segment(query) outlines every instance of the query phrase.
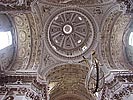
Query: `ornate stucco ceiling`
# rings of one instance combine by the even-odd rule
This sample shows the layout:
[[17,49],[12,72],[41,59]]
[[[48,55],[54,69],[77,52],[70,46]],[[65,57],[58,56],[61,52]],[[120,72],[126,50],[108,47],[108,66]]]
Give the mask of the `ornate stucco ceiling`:
[[92,19],[90,15],[89,15],[83,10],[79,8],[75,9],[75,8],[68,7],[70,8],[64,8],[59,10],[52,14],[47,22],[46,21],[45,30],[46,34],[44,34],[46,38],[46,41],[44,38],[44,42],[46,46],[47,47],[48,47],[52,54],[54,54],[59,58],[68,59],[75,59],[81,57],[81,55],[88,53],[88,52],[94,43],[93,42],[95,41],[93,41],[96,36],[95,25],[94,27],[95,23],[93,19]]
[[[13,71],[18,70],[26,70],[26,69],[34,71],[36,70],[39,63],[39,58],[38,56],[40,55],[39,44],[39,34],[36,34],[36,27],[34,18],[31,14],[27,14],[11,13],[13,14],[9,14],[12,25],[13,24],[11,28],[12,28],[12,36],[13,44],[10,50],[10,47],[6,48],[5,50],[1,51],[1,62],[3,62],[4,63],[0,66],[8,66],[5,70],[9,69],[9,70]],[[11,60],[9,58],[12,54],[13,56],[12,62],[7,62]],[[6,65],[6,64],[10,63],[10,66]],[[7,54],[9,57],[6,57]],[[4,62],[2,59],[5,59]],[[4,23],[6,24],[6,20]],[[4,52],[6,53],[2,54]],[[5,57],[7,58],[4,58]]]
[[[79,96],[78,99],[82,98],[82,100],[94,100],[94,98],[91,93],[88,93],[84,86],[85,82],[85,80],[88,68],[84,66],[78,65],[68,64],[66,65],[62,65],[50,70],[46,75],[46,79],[49,85],[49,92],[51,99],[52,100],[56,100],[56,99],[57,97],[58,99],[57,100],[60,100],[59,98],[60,98],[63,97],[62,99],[64,100],[66,98],[70,98],[76,100],[77,97],[78,95]],[[73,96],[71,95],[77,95],[77,96]],[[69,96],[64,96],[67,95]]]
[[61,4],[74,5],[89,5],[100,4],[109,3],[113,1],[114,0],[45,0],[48,2],[57,4]]
[[[125,52],[127,45],[125,45],[126,33],[131,16],[123,14],[122,9],[123,5],[118,3],[113,0],[36,0],[33,2],[32,1],[31,8],[30,14],[29,12],[13,13],[12,12],[8,13],[12,22],[14,30],[13,38],[14,44],[14,48],[8,49],[6,55],[9,57],[3,56],[3,51],[0,52],[1,62],[0,64],[1,70],[4,66],[4,70],[8,70],[12,72],[36,72],[40,78],[42,80],[47,82],[49,86],[49,94],[51,100],[94,100],[97,98],[85,89],[85,78],[88,70],[88,66],[90,64],[92,50],[96,51],[95,57],[99,60],[106,77],[111,70],[133,70],[132,64],[129,64]],[[88,65],[85,62],[78,63],[83,60],[83,57],[88,60]],[[132,58],[133,57],[132,52],[129,51],[128,56]],[[25,6],[19,6],[19,10]],[[14,59],[11,61],[9,60]],[[15,51],[15,53],[12,52]]]

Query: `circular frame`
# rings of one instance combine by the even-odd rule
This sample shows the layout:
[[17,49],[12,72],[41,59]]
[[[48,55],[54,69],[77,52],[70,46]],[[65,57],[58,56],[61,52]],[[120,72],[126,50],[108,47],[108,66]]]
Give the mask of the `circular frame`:
[[[97,29],[98,29],[94,19],[92,17],[89,13],[89,12],[86,11],[82,9],[78,8],[70,8],[72,7],[58,10],[50,16],[45,25],[44,30],[45,35],[46,39],[44,40],[44,44],[45,44],[48,50],[52,54],[53,54],[59,58],[68,59],[66,60],[72,59],[76,59],[81,57],[81,55],[85,54],[94,49],[97,46],[94,46],[98,43],[95,41],[97,38]],[[61,13],[66,13],[69,12],[76,13],[80,15],[81,15],[90,27],[90,30],[91,34],[87,33],[86,32],[87,36],[86,34],[85,39],[83,42],[81,40],[77,41],[80,43],[81,41],[82,43],[81,45],[76,47],[77,48],[67,49],[65,50],[61,48],[57,48],[56,49],[55,44],[51,43],[49,32],[51,24],[52,24],[53,20],[57,19],[57,16],[63,14]],[[73,30],[73,26],[71,24],[67,23],[66,23],[61,26],[63,26],[62,30],[65,34],[66,35],[70,35]],[[68,31],[67,33],[66,31],[64,28],[66,28],[66,25],[68,29],[69,28],[67,31]],[[82,19],[80,16],[79,19]],[[62,52],[59,51],[62,50]],[[89,29],[87,26],[86,27]],[[88,29],[87,32],[89,31]]]

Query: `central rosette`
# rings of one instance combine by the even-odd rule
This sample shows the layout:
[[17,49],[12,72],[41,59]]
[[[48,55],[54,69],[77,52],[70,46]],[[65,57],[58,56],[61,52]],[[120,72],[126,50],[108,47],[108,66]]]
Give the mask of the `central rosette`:
[[72,30],[72,26],[68,24],[66,24],[65,26],[64,24],[63,31],[65,34],[71,34],[73,29]]
[[68,57],[73,57],[79,55],[84,52],[89,48],[91,43],[92,43],[93,37],[93,27],[90,20],[89,20],[87,16],[82,13],[78,11],[70,10],[66,11],[63,11],[55,15],[53,15],[49,21],[48,26],[48,33],[46,37],[48,37],[48,43],[50,47],[51,47],[53,51],[60,55]]

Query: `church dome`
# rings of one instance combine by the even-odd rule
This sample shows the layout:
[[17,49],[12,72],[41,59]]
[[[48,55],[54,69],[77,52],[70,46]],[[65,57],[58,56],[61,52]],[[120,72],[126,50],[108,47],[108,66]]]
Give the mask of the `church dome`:
[[64,8],[59,10],[54,13],[50,17],[47,21],[45,26],[46,38],[45,43],[49,50],[53,54],[59,58],[67,59],[71,58],[72,59],[78,59],[82,55],[87,53],[93,49],[92,45],[96,44],[94,43],[97,36],[96,31],[96,24],[94,20],[91,16],[91,14],[89,14],[85,11],[83,9],[77,8],[73,8],[69,7],[71,8]]

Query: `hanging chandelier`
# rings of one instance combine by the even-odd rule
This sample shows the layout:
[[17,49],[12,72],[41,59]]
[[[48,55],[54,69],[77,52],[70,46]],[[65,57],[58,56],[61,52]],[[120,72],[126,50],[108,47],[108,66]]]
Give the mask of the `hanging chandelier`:
[[85,81],[85,86],[88,92],[95,93],[100,91],[100,89],[101,91],[104,85],[105,80],[104,75],[104,73],[102,69],[102,66],[97,58],[96,56],[95,58],[95,51],[93,51],[91,55],[91,60],[89,64],[89,60],[83,56],[83,60],[79,62],[79,63],[84,61],[88,67],[89,70],[88,70]]

